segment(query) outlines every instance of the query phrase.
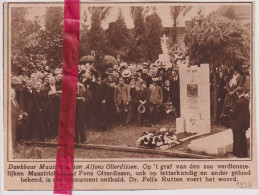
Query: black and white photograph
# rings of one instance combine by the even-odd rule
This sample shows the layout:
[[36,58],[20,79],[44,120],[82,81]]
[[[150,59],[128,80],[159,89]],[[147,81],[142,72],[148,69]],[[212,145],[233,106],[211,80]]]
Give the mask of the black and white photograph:
[[4,179],[4,191],[51,191],[55,194],[72,194],[72,191],[99,190],[154,190],[226,188],[239,189],[253,189],[258,188],[255,80],[255,3],[247,1],[234,2],[192,1],[175,2],[171,1],[97,1],[63,0],[50,2],[46,1],[17,1],[7,0],[3,5],[3,73],[2,77],[3,85],[3,121],[2,142],[3,150],[1,171]]
[[[252,84],[253,70],[253,22],[252,3],[186,3],[182,4],[168,3],[130,3],[112,4],[81,3],[80,12],[80,43],[74,144],[75,150],[75,159],[172,159],[177,158],[200,159],[252,159],[252,135],[255,135],[251,126],[253,98]],[[7,71],[8,117],[8,150],[10,159],[55,159],[58,139],[60,108],[62,89],[62,76],[63,21],[64,9],[62,3],[52,4],[13,4],[8,5],[7,45],[9,58],[5,67]]]

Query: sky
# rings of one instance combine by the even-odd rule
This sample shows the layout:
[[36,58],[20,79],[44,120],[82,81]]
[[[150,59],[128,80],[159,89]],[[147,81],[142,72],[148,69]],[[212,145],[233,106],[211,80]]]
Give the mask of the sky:
[[[122,13],[124,17],[126,25],[130,29],[134,27],[132,18],[130,14],[130,7],[128,6],[117,6],[113,6],[107,18],[102,24],[103,29],[107,29],[109,25],[109,23],[115,21],[117,18],[119,11],[118,12],[118,7],[122,10]],[[220,5],[203,5],[199,4],[194,6],[193,7],[179,22],[177,26],[182,27],[185,25],[185,21],[189,20],[196,15],[201,8],[203,15],[207,15],[213,11],[214,11],[220,7]],[[165,27],[171,27],[172,25],[172,20],[170,17],[170,8],[169,6],[159,5],[161,6],[157,6],[157,12],[160,17],[162,21],[162,25]],[[29,12],[26,17],[26,19],[31,20],[37,17],[40,19],[42,27],[43,26],[44,26],[43,18],[46,12],[46,7],[30,7],[28,10]],[[85,10],[88,16],[88,19],[86,23],[90,25],[91,21],[91,15],[85,5],[84,4],[81,8],[80,13],[82,19]]]

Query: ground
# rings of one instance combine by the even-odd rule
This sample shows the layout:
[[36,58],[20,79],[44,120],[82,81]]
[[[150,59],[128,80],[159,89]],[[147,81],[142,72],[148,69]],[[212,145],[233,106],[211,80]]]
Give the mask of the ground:
[[[106,131],[102,131],[86,130],[86,144],[103,145],[111,146],[128,147],[137,147],[135,143],[140,136],[146,131],[151,131],[158,130],[163,127],[170,128],[175,130],[175,120],[164,120],[153,127],[139,127],[134,124],[119,128],[117,127],[111,127]],[[105,150],[97,149],[93,149],[79,148],[75,145],[75,158],[86,159],[114,158],[173,158],[173,157],[157,154],[142,153],[123,151]],[[14,153],[14,158],[40,158],[47,159],[51,158],[56,159],[56,147],[42,147],[42,145],[36,145],[38,144],[30,145],[24,143],[19,145],[19,151]],[[193,151],[188,151],[187,146],[192,139],[186,141],[181,144],[168,149],[168,151],[177,151],[189,153],[193,153]],[[220,125],[213,125],[211,134],[219,132],[226,129]],[[178,134],[178,140],[193,135],[188,133]],[[44,143],[57,143],[57,140],[48,140]]]

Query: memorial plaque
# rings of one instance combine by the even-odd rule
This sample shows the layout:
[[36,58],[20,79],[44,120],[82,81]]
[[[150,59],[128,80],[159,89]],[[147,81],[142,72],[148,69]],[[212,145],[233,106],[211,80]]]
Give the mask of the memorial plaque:
[[[210,132],[210,96],[209,91],[210,93],[209,86],[210,86],[209,79],[209,64],[202,64],[199,68],[197,65],[191,66],[187,64],[182,64],[179,69],[180,73],[180,95],[181,117],[185,122],[185,132],[198,133],[202,134]],[[181,131],[179,128],[179,132],[183,131],[181,127]],[[198,75],[204,75],[201,77]]]

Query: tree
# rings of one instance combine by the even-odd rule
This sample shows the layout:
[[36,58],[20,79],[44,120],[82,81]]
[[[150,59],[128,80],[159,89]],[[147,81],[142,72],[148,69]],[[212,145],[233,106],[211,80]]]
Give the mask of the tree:
[[180,16],[184,17],[189,10],[193,7],[191,6],[171,6],[170,9],[170,14],[172,18],[173,22],[173,29],[171,33],[173,45],[175,45],[177,42],[177,33],[178,35],[177,29],[177,25],[179,21]]
[[145,58],[145,47],[144,43],[145,39],[145,19],[147,12],[149,9],[146,7],[138,7],[132,6],[130,12],[131,10],[131,15],[133,19],[134,25],[134,27],[130,35],[129,48],[128,57],[130,56],[133,62],[134,61],[140,61]]
[[221,15],[230,19],[236,19],[236,15],[235,11],[234,6],[222,6],[221,9],[218,10],[218,11]]
[[236,21],[226,18],[214,13],[204,18],[201,14],[197,17],[192,20],[187,32],[185,39],[185,43],[187,47],[186,53],[190,58],[190,62],[194,64],[208,63],[211,65],[213,73],[213,103],[214,101],[213,110],[213,117],[216,121],[217,113],[217,100],[218,96],[217,91],[217,83],[216,68],[222,65],[225,65],[229,67],[237,66],[241,66],[246,63],[250,62],[250,54],[249,43],[246,38],[249,37],[248,32]]
[[22,7],[17,8],[12,8],[11,12],[12,16],[11,25],[11,67],[12,71],[17,73],[21,71],[25,68],[32,71],[35,67],[40,66],[42,62],[46,60],[44,53],[38,45],[41,43],[42,30],[37,17],[33,20],[25,20],[25,16],[27,13],[27,9]]
[[116,21],[112,23],[110,23],[109,27],[107,30],[107,35],[108,47],[116,50],[120,50],[128,44],[129,31],[125,23],[124,17],[123,17],[121,9],[119,9],[119,13]]
[[128,46],[128,50],[126,56],[126,60],[134,62],[141,62],[139,61],[143,60],[144,56],[144,47],[141,43],[141,45],[138,45],[138,41],[133,31],[130,31],[129,34]]
[[158,57],[161,52],[161,40],[160,40],[162,29],[162,23],[161,19],[156,12],[155,12],[150,15],[146,17],[145,24],[145,46],[146,56],[146,60],[154,61],[159,58]]
[[91,27],[89,33],[88,40],[89,46],[91,51],[96,51],[97,56],[101,56],[105,53],[106,47],[105,31],[103,30],[101,26],[101,22],[106,18],[110,11],[111,7],[90,7],[89,10],[92,15],[91,20]]
[[63,8],[59,7],[48,7],[46,11],[45,18],[45,28],[44,32],[42,36],[42,42],[40,47],[43,49],[46,55],[47,61],[47,65],[51,66],[53,69],[62,65],[62,60],[63,40],[63,18],[64,12]]
[[86,24],[87,19],[87,15],[85,10],[84,12],[83,19],[82,18],[83,22],[81,22],[80,31],[80,48],[79,53],[80,51],[79,55],[81,59],[82,56],[89,55],[91,51],[88,40],[89,38],[89,25]]

